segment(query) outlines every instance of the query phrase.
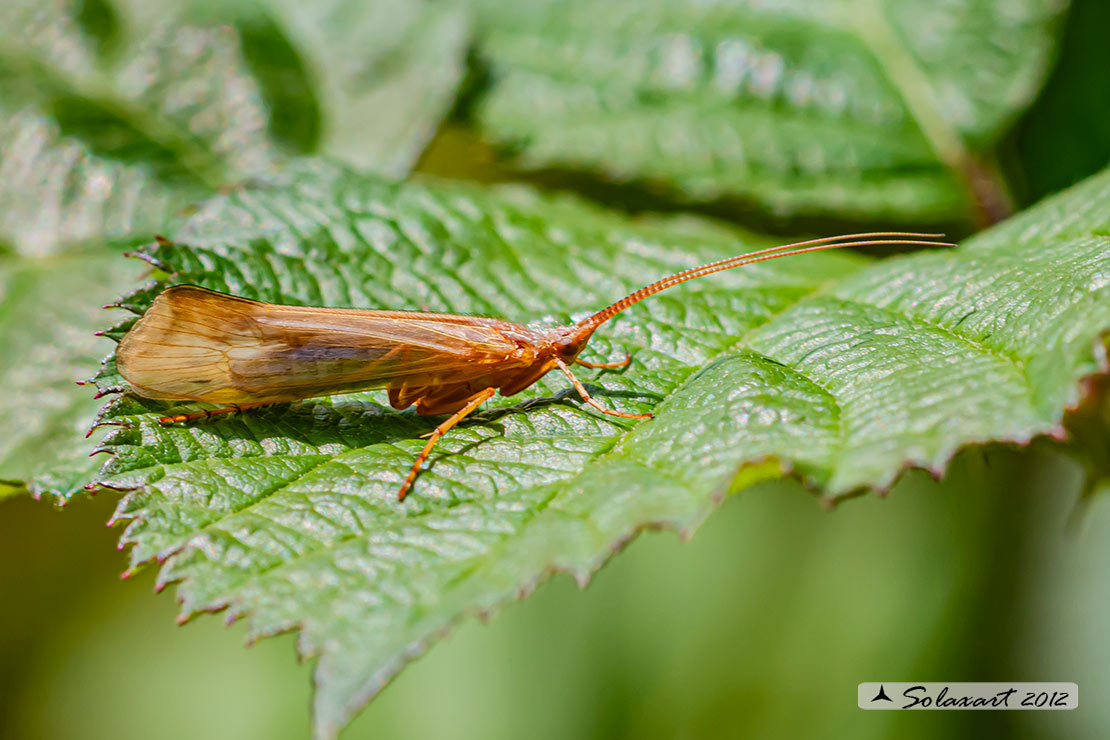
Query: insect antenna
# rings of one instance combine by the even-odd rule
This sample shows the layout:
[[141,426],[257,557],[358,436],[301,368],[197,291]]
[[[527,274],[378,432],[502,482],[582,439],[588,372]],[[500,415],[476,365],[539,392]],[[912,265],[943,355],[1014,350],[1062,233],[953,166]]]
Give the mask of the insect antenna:
[[837,248],[885,245],[957,246],[950,243],[925,240],[940,238],[943,234],[904,232],[868,232],[807,240],[781,245],[720,260],[684,270],[659,280],[632,293],[604,309],[577,323],[578,333],[587,337],[601,325],[619,313],[644,299],[671,287],[693,279],[717,272],[768,260],[811,252]]

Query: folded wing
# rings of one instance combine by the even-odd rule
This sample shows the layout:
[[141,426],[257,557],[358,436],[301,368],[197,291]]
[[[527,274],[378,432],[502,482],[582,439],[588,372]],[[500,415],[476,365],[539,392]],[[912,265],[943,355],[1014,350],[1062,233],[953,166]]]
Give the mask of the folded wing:
[[526,365],[529,359],[520,349],[531,333],[527,329],[507,322],[477,317],[409,312],[314,308],[277,305],[232,296],[192,286],[177,286],[162,292],[120,343],[117,352],[117,368],[138,394],[151,398],[200,401],[225,404],[278,402],[380,387],[411,385],[431,386],[487,376],[501,368],[510,370]]

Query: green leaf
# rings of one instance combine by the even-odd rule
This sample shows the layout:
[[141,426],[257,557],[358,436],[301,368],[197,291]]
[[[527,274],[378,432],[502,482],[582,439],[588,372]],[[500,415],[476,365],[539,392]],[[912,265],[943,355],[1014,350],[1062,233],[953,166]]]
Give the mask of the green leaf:
[[908,0],[797,0],[769,3],[622,0],[601,5],[587,0],[537,0],[521,3],[486,0],[477,52],[489,69],[490,89],[478,102],[477,119],[484,137],[517,151],[522,168],[583,168],[613,180],[665,188],[669,195],[696,202],[738,198],[757,202],[777,213],[833,214],[855,218],[956,219],[981,211],[995,219],[1008,208],[1006,189],[990,165],[992,148],[1038,90],[1054,52],[1056,24],[1066,0],[954,0],[937,4]]
[[151,236],[179,209],[222,188],[274,170],[286,155],[320,152],[394,176],[407,173],[449,108],[461,79],[469,34],[465,16],[457,5],[417,2],[368,3],[340,0],[308,4],[279,0],[211,5],[205,0],[165,8],[136,0],[99,3],[91,21],[66,0],[15,0],[0,7],[0,242],[25,255],[51,254],[72,243]]
[[450,107],[462,78],[469,39],[469,20],[459,4],[425,0],[329,0],[307,3],[296,0],[268,0],[266,6],[303,56],[323,106],[323,132],[316,150],[358,167],[397,176],[408,173]]
[[272,169],[278,155],[266,135],[266,111],[241,56],[238,33],[226,26],[188,24],[171,13],[154,11],[139,2],[130,7],[124,44],[109,55],[89,53],[89,41],[75,25],[66,2],[50,2],[45,13],[38,3],[16,2],[6,13],[18,32],[5,36],[4,64],[20,75],[11,83],[15,91],[45,102],[64,127],[88,142],[93,150],[125,160],[154,164],[164,176],[191,180],[217,188]]
[[5,351],[0,356],[0,419],[0,489],[27,489],[34,495],[52,494],[63,502],[93,478],[102,462],[89,458],[86,430],[101,403],[75,383],[89,376],[89,366],[105,354],[107,345],[92,334],[103,324],[104,312],[98,308],[134,281],[140,270],[117,254],[106,252],[102,254],[74,254],[42,260],[0,259],[0,333]]
[[0,245],[9,244],[16,252],[30,257],[60,252],[68,245],[78,245],[100,239],[120,239],[140,235],[150,236],[165,225],[182,206],[206,191],[201,188],[172,184],[159,179],[148,166],[127,163],[94,155],[76,139],[61,135],[56,122],[31,105],[6,116],[0,105]]
[[[560,377],[551,376],[446,434],[406,502],[396,502],[396,490],[435,421],[388,409],[377,392],[276,406],[206,423],[164,427],[155,418],[167,405],[124,396],[106,407],[101,420],[114,426],[100,447],[112,454],[98,482],[128,492],[117,509],[134,566],[161,561],[160,586],[178,581],[183,616],[227,608],[229,620],[246,619],[251,639],[296,628],[303,654],[316,657],[315,733],[330,738],[403,667],[462,616],[488,613],[560,570],[583,582],[639,530],[666,526],[688,536],[724,496],[790,468],[833,500],[866,487],[884,489],[910,464],[941,469],[960,445],[1060,433],[1063,411],[1080,397],[1079,378],[1105,370],[1100,336],[1110,325],[1110,240],[1106,236],[1110,171],[968,242],[962,247],[869,263],[855,255],[823,253],[764,263],[686,283],[620,315],[594,340],[586,356],[611,359],[630,349],[636,358],[626,371],[583,375],[598,397],[622,410],[656,412],[649,422],[618,421],[583,408]],[[268,300],[303,304],[489,313],[521,321],[568,318],[603,305],[662,274],[756,246],[747,236],[682,222],[639,222],[521,190],[487,190],[433,183],[400,185],[307,164],[265,185],[233,192],[207,203],[169,244],[152,246],[145,256],[172,279]],[[121,302],[140,313],[157,292],[148,287]],[[99,383],[118,383],[108,361]]]
[[0,72],[5,76],[0,95],[5,120],[0,130],[5,145],[0,165],[5,176],[0,185],[0,236],[20,252],[32,255],[53,253],[70,243],[149,234],[153,223],[165,224],[167,214],[222,185],[270,170],[278,156],[265,134],[266,116],[257,91],[242,62],[234,29],[188,25],[168,18],[146,22],[112,54],[104,53],[78,23],[70,4],[57,0],[43,3],[17,0],[0,9]]

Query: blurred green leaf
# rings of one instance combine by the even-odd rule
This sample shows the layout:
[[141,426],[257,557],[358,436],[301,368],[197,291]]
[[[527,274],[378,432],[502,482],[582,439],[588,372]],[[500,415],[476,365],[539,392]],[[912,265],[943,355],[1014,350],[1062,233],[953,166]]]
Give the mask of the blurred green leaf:
[[1110,27],[1110,4],[1102,0],[1073,0],[1068,15],[1058,60],[1042,93],[1018,125],[1014,135],[1008,165],[1016,182],[1016,189],[1027,202],[1032,202],[1077,182],[1101,170],[1110,160],[1110,85],[1106,85],[1104,71],[1110,68],[1110,46],[1106,42],[1104,30]]
[[161,180],[149,166],[95,155],[77,139],[61,135],[58,124],[34,105],[6,112],[0,104],[0,246],[9,245],[15,252],[30,257],[52,255],[68,246],[108,239],[119,239],[142,235],[148,237],[167,224],[187,202],[205,193],[203,187]]
[[454,4],[337,0],[309,5],[281,0],[216,4],[201,0],[167,6],[134,0],[80,4],[59,0],[15,0],[0,7],[0,239],[24,255],[49,254],[75,242],[151,236],[155,223],[164,228],[169,214],[222,188],[271,171],[284,159],[282,148],[293,154],[318,152],[395,176],[408,172],[452,103],[461,78],[469,36],[466,15]]
[[7,6],[4,27],[11,30],[1,40],[5,67],[16,74],[10,86],[14,99],[20,94],[41,104],[60,120],[64,133],[84,140],[94,152],[126,161],[153,165],[164,177],[191,180],[214,189],[272,169],[278,157],[266,134],[266,111],[241,56],[238,34],[228,26],[188,24],[171,13],[138,3],[130,5],[123,45],[110,55],[93,53],[90,39],[76,26],[68,3],[58,0],[45,3],[20,2]]
[[[554,376],[446,435],[405,504],[395,501],[396,490],[434,421],[386,409],[374,393],[270,407],[203,424],[163,428],[155,419],[169,406],[124,396],[105,407],[101,421],[114,426],[101,446],[112,455],[98,479],[101,486],[130,490],[117,509],[134,567],[156,559],[164,564],[158,583],[180,582],[182,617],[228,607],[230,619],[246,618],[252,638],[299,628],[302,652],[317,657],[316,733],[329,738],[407,662],[463,615],[492,611],[557,570],[584,581],[618,548],[645,527],[670,527],[689,534],[727,493],[777,475],[784,464],[832,498],[891,483],[908,464],[942,469],[961,445],[1060,433],[1064,409],[1079,400],[1081,377],[1104,370],[1099,336],[1110,326],[1110,240],[1106,236],[1110,171],[968,242],[963,248],[867,263],[849,254],[807,255],[696,280],[620,315],[591,346],[590,357],[613,357],[631,349],[636,359],[628,370],[587,379],[598,395],[621,410],[656,412],[650,423],[619,422],[584,409]],[[642,223],[520,190],[488,190],[432,183],[399,185],[306,163],[271,181],[212,200],[166,244],[149,248],[145,257],[173,279],[267,300],[304,304],[453,311],[564,321],[671,271],[750,247],[747,238],[682,222]],[[148,286],[120,302],[139,314],[157,292]],[[100,383],[118,383],[108,362]]]
[[306,3],[295,0],[266,0],[265,6],[300,51],[322,105],[323,131],[316,150],[358,167],[397,176],[407,174],[451,106],[462,78],[469,39],[469,19],[460,4],[430,0],[328,0]]
[[0,236],[20,252],[32,255],[52,253],[69,243],[149,234],[155,222],[164,225],[170,212],[220,186],[273,168],[278,156],[265,134],[266,113],[240,58],[237,35],[231,28],[184,25],[171,18],[146,23],[111,55],[101,54],[96,40],[85,33],[67,2],[18,0],[0,9],[0,103],[5,114],[0,130],[5,145],[0,165],[5,176],[0,183]]
[[923,3],[916,0],[792,0],[785,2],[622,0],[600,4],[586,0],[484,1],[477,53],[488,67],[490,88],[477,102],[477,121],[484,136],[517,152],[524,168],[581,168],[616,181],[646,184],[687,202],[738,199],[757,202],[779,214],[829,214],[859,219],[954,220],[980,213],[980,220],[1004,216],[1008,208],[1006,188],[992,167],[992,149],[1014,118],[1031,102],[1054,55],[1055,26],[1067,0],[951,0]]
[[133,283],[140,270],[113,252],[90,254],[82,253],[37,260],[0,257],[0,336],[5,350],[0,357],[0,433],[0,490],[27,488],[34,495],[51,494],[63,502],[92,479],[101,462],[88,456],[87,427],[100,404],[88,390],[77,387],[76,381],[87,378],[89,365],[105,354],[105,345],[92,334],[103,325],[103,312],[98,307]]

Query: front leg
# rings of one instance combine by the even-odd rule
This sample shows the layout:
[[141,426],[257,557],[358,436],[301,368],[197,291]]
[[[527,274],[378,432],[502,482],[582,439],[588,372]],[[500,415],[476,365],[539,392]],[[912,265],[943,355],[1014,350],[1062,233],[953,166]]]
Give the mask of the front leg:
[[653,414],[649,413],[643,414],[633,414],[622,412],[604,407],[592,398],[582,383],[574,375],[567,364],[556,356],[555,362],[558,366],[570,380],[582,398],[585,403],[606,414],[624,418],[639,419],[648,419],[653,418]]
[[578,358],[575,359],[574,363],[588,368],[597,369],[617,369],[625,367],[629,365],[632,357],[631,353],[626,351],[626,356],[622,361],[608,362],[604,362],[598,363],[585,361]]

